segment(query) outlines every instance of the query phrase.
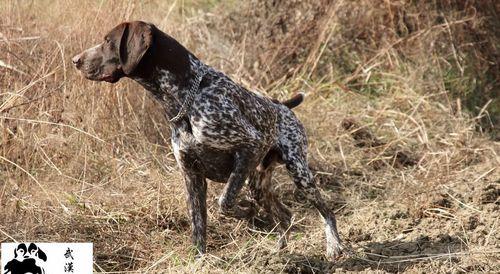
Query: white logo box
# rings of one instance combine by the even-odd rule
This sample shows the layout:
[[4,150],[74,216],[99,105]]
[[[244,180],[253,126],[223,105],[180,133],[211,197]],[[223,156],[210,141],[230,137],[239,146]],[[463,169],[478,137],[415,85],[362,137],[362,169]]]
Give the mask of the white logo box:
[[[37,266],[44,270],[42,273],[49,274],[89,274],[93,273],[93,243],[28,243],[1,243],[1,268],[0,273],[4,273],[11,274],[7,271],[6,267],[9,263],[8,268],[22,267],[34,269],[38,269]],[[27,249],[31,246],[31,250],[34,255],[24,252],[24,247]],[[15,260],[15,250],[19,254]],[[36,253],[33,250],[43,251]],[[24,258],[19,255],[24,253]]]

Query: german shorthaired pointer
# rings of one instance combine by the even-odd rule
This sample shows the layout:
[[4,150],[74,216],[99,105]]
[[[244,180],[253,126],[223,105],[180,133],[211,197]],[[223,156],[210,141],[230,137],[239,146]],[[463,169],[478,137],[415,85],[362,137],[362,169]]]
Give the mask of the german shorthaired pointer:
[[192,222],[192,232],[193,242],[201,256],[206,250],[206,230],[207,214],[206,203],[207,179],[226,184],[218,201],[222,213],[236,218],[247,218],[256,213],[253,203],[237,203],[237,197],[247,179],[253,200],[276,221],[280,235],[279,246],[285,248],[292,215],[272,191],[271,180],[273,169],[278,164],[284,164],[297,187],[319,212],[325,223],[327,256],[332,259],[340,255],[343,248],[337,230],[334,214],[327,206],[315,185],[307,160],[307,138],[302,124],[290,109],[302,102],[303,96],[299,95],[282,103],[249,91],[236,83],[227,76],[202,62],[175,40],[152,25],[141,21],[122,23],[111,30],[104,38],[103,42],[73,57],[72,61],[87,79],[114,83],[124,76],[136,81],[152,94],[163,106],[171,128],[171,141],[175,157],[185,180],[189,212]]

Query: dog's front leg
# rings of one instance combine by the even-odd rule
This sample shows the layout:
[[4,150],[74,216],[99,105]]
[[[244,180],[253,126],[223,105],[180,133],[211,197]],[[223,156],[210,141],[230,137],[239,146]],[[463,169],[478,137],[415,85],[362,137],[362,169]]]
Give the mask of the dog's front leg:
[[256,166],[256,161],[254,156],[248,150],[236,152],[234,167],[231,173],[218,202],[222,213],[229,216],[242,219],[243,218],[251,218],[255,213],[255,208],[252,206],[246,208],[236,204],[236,199],[250,173],[250,170],[255,170]]
[[186,187],[187,199],[187,203],[191,220],[192,236],[192,241],[197,251],[197,256],[203,255],[206,251],[206,236],[207,214],[206,202],[207,184],[205,178],[200,175],[194,174],[185,174],[184,177]]
[[207,215],[206,201],[207,185],[206,180],[197,163],[196,159],[188,157],[191,155],[186,149],[186,143],[183,143],[182,137],[180,131],[174,128],[172,131],[172,137],[171,139],[173,151],[178,165],[182,173],[185,182],[186,190],[187,205],[191,221],[192,235],[192,241],[197,251],[197,257],[199,257],[206,252],[206,237]]

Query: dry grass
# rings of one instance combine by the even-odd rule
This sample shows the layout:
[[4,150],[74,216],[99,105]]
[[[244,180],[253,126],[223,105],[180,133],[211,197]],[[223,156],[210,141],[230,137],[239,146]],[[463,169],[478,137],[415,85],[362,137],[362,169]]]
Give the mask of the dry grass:
[[[0,0],[0,241],[63,241],[94,242],[95,272],[155,273],[160,272],[302,272],[307,273],[364,271],[433,273],[500,272],[499,198],[500,194],[500,145],[478,131],[479,120],[485,118],[493,126],[496,121],[490,106],[498,101],[498,75],[492,70],[498,67],[498,37],[494,27],[498,5],[493,1],[445,1],[437,6],[431,1],[414,4],[401,1],[253,1],[239,9],[235,2],[201,1],[26,1]],[[285,173],[280,169],[275,179],[278,193],[295,214],[291,245],[284,251],[276,252],[276,238],[271,227],[220,217],[214,201],[221,189],[219,184],[209,184],[209,255],[202,261],[193,261],[182,181],[170,149],[168,126],[158,107],[138,85],[127,79],[113,85],[85,81],[68,63],[72,55],[100,40],[106,31],[121,21],[134,19],[152,22],[179,40],[201,58],[250,88],[264,90],[268,95],[283,98],[298,90],[304,90],[308,96],[297,112],[309,133],[311,163],[323,192],[337,213],[341,235],[352,248],[352,252],[334,264],[324,261],[323,231],[315,210],[299,202]],[[479,89],[489,96],[472,114],[465,109],[468,89]]]

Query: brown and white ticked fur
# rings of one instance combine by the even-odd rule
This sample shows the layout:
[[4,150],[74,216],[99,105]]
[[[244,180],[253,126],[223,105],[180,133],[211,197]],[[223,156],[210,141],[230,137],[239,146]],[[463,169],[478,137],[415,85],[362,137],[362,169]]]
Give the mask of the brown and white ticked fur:
[[[194,95],[185,114],[177,121],[171,123],[171,140],[174,154],[185,180],[189,210],[192,223],[193,242],[200,254],[206,253],[206,240],[207,214],[206,203],[207,179],[226,184],[218,201],[223,214],[240,218],[248,218],[255,214],[254,206],[244,206],[236,200],[238,194],[247,180],[253,200],[271,215],[278,225],[280,235],[280,247],[285,247],[292,215],[272,191],[271,180],[273,169],[278,164],[284,163],[299,191],[303,192],[303,196],[316,207],[325,222],[327,254],[331,259],[341,254],[342,246],[337,230],[334,214],[325,203],[314,183],[312,174],[308,167],[307,156],[307,138],[303,126],[290,109],[302,102],[303,96],[299,95],[284,103],[279,102],[250,91],[237,84],[223,73],[203,63],[175,40],[152,25],[141,21],[122,23],[111,30],[105,37],[104,42],[73,57],[73,63],[89,80],[115,82],[124,76],[133,79],[151,93],[162,105],[169,120],[177,115],[194,87]],[[198,76],[202,76],[198,87],[195,80]]]

